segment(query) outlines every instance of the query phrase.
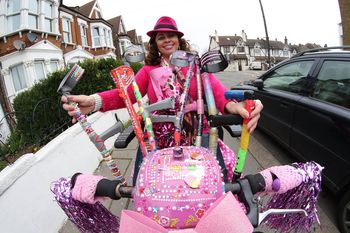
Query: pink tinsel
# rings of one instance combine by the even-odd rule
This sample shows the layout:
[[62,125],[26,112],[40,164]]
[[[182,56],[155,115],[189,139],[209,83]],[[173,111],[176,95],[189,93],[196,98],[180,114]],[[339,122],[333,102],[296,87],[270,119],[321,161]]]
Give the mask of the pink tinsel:
[[51,186],[51,190],[54,194],[56,200],[60,206],[64,211],[68,217],[70,221],[74,223],[81,232],[98,233],[119,233],[119,219],[108,211],[102,204],[98,202],[94,204],[89,204],[80,202],[73,199],[71,193],[71,184],[70,179],[61,178],[57,181],[53,182]]
[[307,217],[300,213],[296,214],[270,215],[264,222],[268,227],[274,229],[278,232],[296,232],[303,231],[310,232],[315,225],[316,221],[319,225],[319,220],[317,214],[317,204],[318,196],[321,191],[321,174],[323,167],[314,162],[309,162],[305,163],[295,163],[291,164],[298,169],[303,176],[303,182],[298,186],[282,194],[274,194],[268,202],[268,203],[264,208],[265,211],[269,209],[304,209],[308,215]]

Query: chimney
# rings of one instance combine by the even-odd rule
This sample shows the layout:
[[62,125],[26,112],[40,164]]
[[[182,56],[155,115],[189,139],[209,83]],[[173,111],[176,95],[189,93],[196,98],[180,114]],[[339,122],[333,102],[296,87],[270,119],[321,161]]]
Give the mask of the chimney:
[[218,44],[219,40],[217,30],[215,30],[215,40]]
[[284,40],[284,44],[287,45],[288,45],[288,40],[286,36],[285,36]]
[[242,31],[242,38],[244,42],[247,42],[247,36],[245,32],[244,31],[243,29]]

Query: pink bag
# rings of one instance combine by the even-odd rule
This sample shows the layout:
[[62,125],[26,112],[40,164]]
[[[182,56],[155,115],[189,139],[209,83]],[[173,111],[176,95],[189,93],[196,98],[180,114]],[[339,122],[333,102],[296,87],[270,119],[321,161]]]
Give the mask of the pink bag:
[[164,227],[169,228],[179,229],[195,227],[198,221],[215,201],[223,195],[223,181],[220,167],[212,154],[208,149],[187,146],[183,148],[183,157],[179,159],[173,157],[173,148],[162,149],[144,158],[138,177],[134,195],[134,209],[135,211],[152,219]]

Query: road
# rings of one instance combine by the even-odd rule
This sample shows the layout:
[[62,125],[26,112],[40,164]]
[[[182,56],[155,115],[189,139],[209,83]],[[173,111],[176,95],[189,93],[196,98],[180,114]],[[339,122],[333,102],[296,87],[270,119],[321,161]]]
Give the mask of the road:
[[[263,132],[257,129],[252,136],[252,141],[250,145],[251,154],[258,164],[263,168],[273,165],[282,164],[289,164],[295,161],[290,153],[280,146],[271,138]],[[334,197],[324,188],[321,193],[319,199],[319,215],[321,223],[323,226],[323,230],[321,231],[316,230],[315,232],[327,232],[334,233],[339,232],[336,226],[336,201]],[[238,84],[248,80],[256,79],[259,75],[263,73],[262,71],[253,71],[250,70],[246,71],[227,71],[218,73],[216,76],[228,89]],[[246,167],[253,165],[251,172],[255,172],[253,162],[247,161]],[[263,159],[259,158],[259,153],[252,151],[254,150],[267,150],[264,152],[260,152]],[[263,146],[254,149],[254,142],[258,143]]]

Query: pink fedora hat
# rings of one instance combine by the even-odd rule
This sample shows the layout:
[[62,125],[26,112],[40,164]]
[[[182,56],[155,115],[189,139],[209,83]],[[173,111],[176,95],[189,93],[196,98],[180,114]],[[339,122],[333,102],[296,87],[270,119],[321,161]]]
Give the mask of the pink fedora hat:
[[176,33],[179,37],[182,37],[184,34],[182,32],[178,31],[177,25],[175,21],[175,20],[170,17],[166,16],[161,16],[163,17],[160,17],[155,25],[153,30],[147,32],[147,35],[151,37],[156,33],[159,32],[172,32]]

